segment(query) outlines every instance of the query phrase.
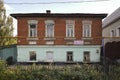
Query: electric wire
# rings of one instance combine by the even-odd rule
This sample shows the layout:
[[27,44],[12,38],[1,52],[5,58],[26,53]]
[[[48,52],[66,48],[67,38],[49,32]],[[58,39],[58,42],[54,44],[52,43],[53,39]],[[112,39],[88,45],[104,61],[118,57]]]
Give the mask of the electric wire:
[[61,2],[63,1],[59,2],[21,2],[17,3],[11,2],[4,2],[5,4],[14,5],[29,5],[34,4],[32,5],[43,4],[64,4],[77,3],[90,2],[97,2],[106,1],[110,1],[108,0],[82,0],[78,1],[65,1]]

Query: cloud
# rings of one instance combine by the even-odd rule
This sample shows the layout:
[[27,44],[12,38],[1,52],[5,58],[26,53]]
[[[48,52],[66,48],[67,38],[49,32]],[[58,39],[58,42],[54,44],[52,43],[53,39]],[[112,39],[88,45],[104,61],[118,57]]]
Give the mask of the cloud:
[[4,4],[6,10],[11,10],[14,9],[10,6],[6,4]]

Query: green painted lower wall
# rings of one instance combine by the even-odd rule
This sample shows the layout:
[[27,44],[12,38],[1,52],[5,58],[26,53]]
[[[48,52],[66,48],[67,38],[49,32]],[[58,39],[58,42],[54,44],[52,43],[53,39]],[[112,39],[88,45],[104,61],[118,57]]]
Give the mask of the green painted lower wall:
[[[90,46],[92,45],[88,46],[87,45],[85,46],[86,45],[82,46],[45,46],[29,45],[21,45],[17,46],[17,52],[18,50],[17,55],[17,61],[20,62],[47,62],[47,52],[52,51],[53,53],[53,61],[56,62],[66,62],[67,57],[66,56],[68,51],[72,51],[73,53],[73,61],[76,62],[83,62],[84,55],[84,51],[89,51],[90,53],[90,62],[99,62],[100,60],[100,47],[102,46],[98,45],[94,45]],[[35,51],[36,53],[36,59],[35,61],[31,61],[30,58],[30,54],[29,52],[31,51]]]

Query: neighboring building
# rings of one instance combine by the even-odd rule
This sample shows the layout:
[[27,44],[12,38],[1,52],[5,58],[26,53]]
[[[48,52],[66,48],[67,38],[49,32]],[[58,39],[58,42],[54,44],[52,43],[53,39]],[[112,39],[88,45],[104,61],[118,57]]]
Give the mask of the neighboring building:
[[[108,17],[107,16],[103,22],[103,37],[106,37],[105,42],[105,43],[108,42],[116,41],[120,41],[120,37],[119,39],[120,35],[120,7],[110,15]],[[117,37],[118,37],[118,38],[117,39]]]
[[111,59],[120,59],[120,6],[119,8],[112,13],[112,14],[105,18],[105,20],[103,22],[103,31],[104,43],[106,44],[105,48],[106,46],[105,52],[106,50],[106,57],[107,57]]
[[20,62],[60,62],[64,63],[85,62],[99,62],[100,60],[100,51],[102,39],[102,19],[106,17],[108,15],[106,14],[95,14],[75,13],[51,13],[48,9],[46,13],[35,13],[15,14],[11,14],[11,16],[17,19],[18,23],[18,34],[17,57],[17,61]]

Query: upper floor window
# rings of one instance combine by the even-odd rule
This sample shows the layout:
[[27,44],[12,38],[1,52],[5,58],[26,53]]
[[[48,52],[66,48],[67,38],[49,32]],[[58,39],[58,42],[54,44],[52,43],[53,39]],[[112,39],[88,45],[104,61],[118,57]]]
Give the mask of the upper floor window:
[[46,27],[46,37],[54,37],[54,21],[52,20],[47,20],[45,21]]
[[39,21],[34,20],[30,20],[28,21],[29,27],[29,32],[28,33],[29,37],[37,37],[37,22]]
[[120,38],[120,26],[118,29],[118,35]]
[[120,27],[118,27],[116,33],[117,33],[117,37],[120,37]]
[[74,27],[75,21],[71,20],[66,20],[66,37],[74,37]]
[[86,20],[82,22],[83,24],[83,37],[91,37],[91,26],[92,22],[90,21],[86,21]]
[[115,37],[115,30],[111,30],[111,37]]

